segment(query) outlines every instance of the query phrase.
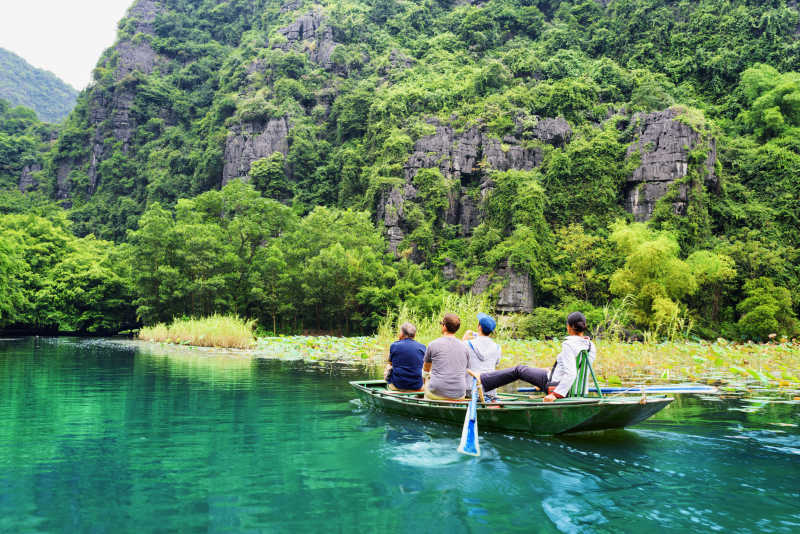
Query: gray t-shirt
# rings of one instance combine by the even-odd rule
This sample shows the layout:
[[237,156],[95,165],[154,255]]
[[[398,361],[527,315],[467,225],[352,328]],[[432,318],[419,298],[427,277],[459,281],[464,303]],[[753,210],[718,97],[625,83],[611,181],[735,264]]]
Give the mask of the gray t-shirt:
[[455,337],[443,336],[429,343],[426,351],[424,361],[432,363],[429,389],[437,395],[452,398],[463,398],[466,390],[465,375],[469,357],[465,345]]

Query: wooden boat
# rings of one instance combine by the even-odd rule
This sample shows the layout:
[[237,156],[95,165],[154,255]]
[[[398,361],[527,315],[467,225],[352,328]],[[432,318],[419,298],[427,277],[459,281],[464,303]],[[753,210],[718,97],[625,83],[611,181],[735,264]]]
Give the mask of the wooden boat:
[[[624,428],[640,423],[669,405],[675,399],[662,395],[599,397],[568,397],[548,404],[539,399],[532,399],[527,395],[500,393],[498,403],[477,404],[478,419],[481,430],[490,429],[500,431],[540,435],[550,435]],[[424,399],[422,393],[397,393],[387,389],[384,380],[351,381],[350,383],[364,405],[392,413],[423,419],[427,419],[462,425],[464,421],[468,402],[435,401]]]

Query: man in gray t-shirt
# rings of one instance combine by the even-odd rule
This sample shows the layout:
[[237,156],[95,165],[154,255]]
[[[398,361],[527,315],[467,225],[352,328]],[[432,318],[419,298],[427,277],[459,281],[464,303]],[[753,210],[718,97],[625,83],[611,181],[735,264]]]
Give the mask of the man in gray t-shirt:
[[454,336],[460,327],[460,318],[454,314],[446,314],[442,321],[442,336],[428,344],[424,359],[423,371],[430,373],[430,378],[425,388],[425,397],[434,400],[445,400],[462,399],[466,390],[466,383],[465,379],[469,356],[466,346]]

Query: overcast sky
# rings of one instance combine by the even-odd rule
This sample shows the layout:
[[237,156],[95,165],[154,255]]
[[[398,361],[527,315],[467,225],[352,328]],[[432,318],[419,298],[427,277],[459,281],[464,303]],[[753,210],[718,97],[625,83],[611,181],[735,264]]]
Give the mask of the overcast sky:
[[0,0],[0,46],[17,54],[36,67],[49,70],[77,89],[83,89],[89,83],[92,71],[102,52],[114,43],[118,23],[134,0]]

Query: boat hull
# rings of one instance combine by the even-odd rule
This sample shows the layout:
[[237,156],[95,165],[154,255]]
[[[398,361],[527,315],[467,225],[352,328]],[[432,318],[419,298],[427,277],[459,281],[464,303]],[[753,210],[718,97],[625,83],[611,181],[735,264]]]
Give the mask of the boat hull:
[[[643,404],[641,397],[592,398],[565,399],[550,403],[535,401],[510,401],[478,407],[478,421],[482,430],[486,429],[535,435],[550,435],[624,428],[638,423],[650,417],[671,403],[673,399],[665,396],[648,396]],[[362,403],[369,407],[387,412],[423,419],[434,420],[459,425],[463,424],[467,402],[459,403],[426,400],[415,396],[399,395],[385,390],[385,381],[350,381]]]

